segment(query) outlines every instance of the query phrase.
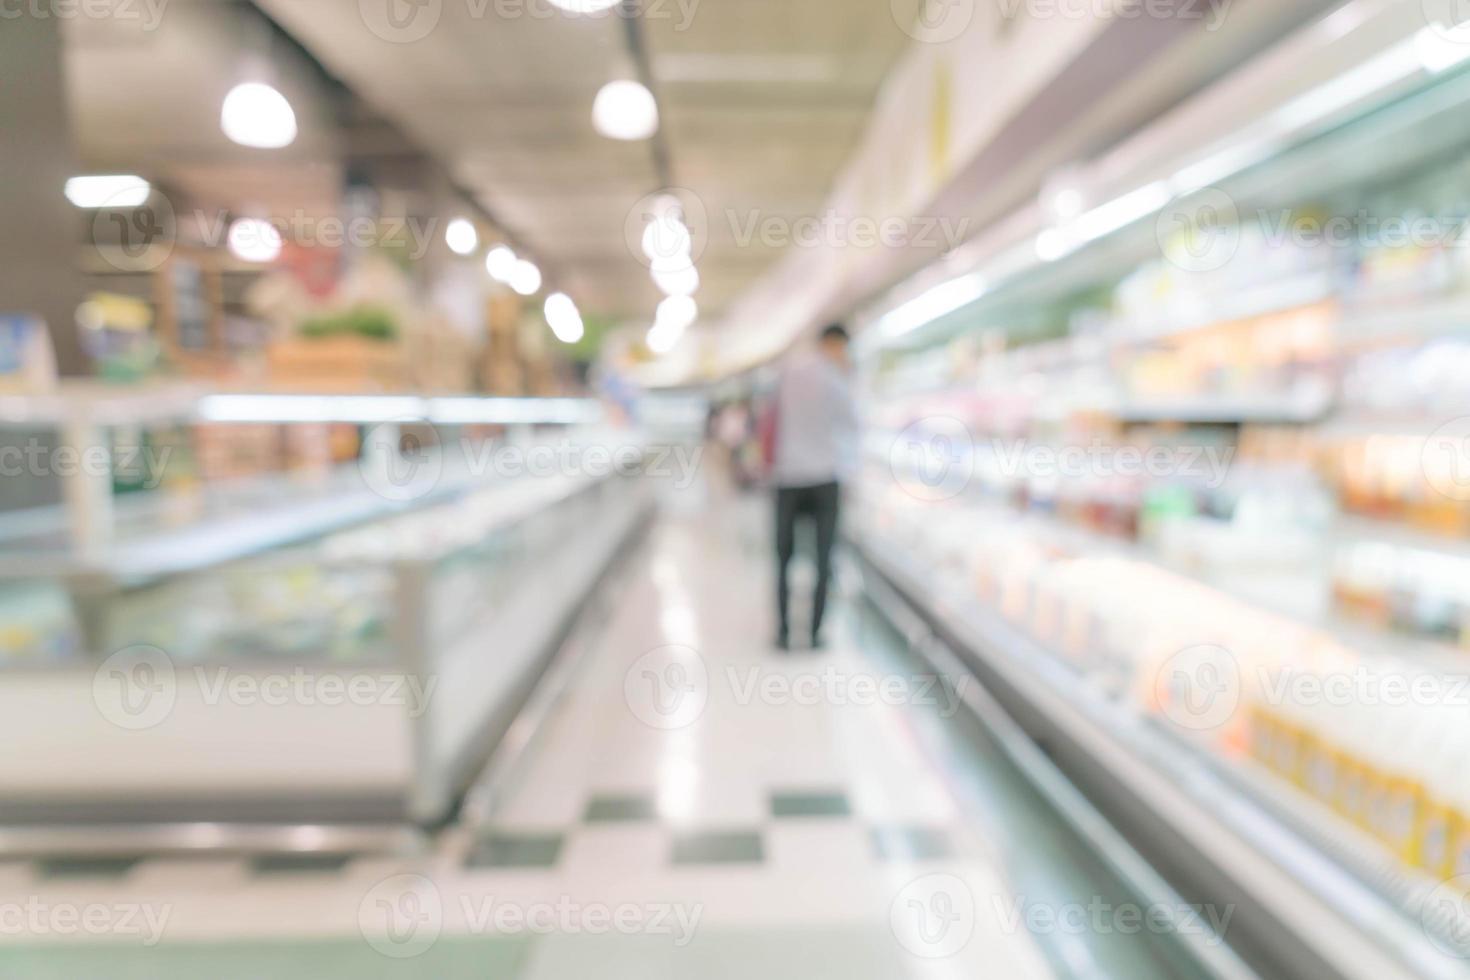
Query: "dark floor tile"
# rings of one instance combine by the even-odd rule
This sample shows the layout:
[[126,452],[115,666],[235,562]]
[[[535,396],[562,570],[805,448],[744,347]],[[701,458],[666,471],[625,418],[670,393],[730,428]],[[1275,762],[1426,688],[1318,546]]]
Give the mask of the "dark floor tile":
[[120,878],[129,873],[141,860],[140,856],[120,857],[61,857],[44,859],[37,862],[38,876],[45,878]]
[[778,792],[771,795],[770,803],[772,816],[777,818],[800,817],[845,817],[851,815],[851,808],[846,795],[840,792]]
[[873,829],[872,836],[875,853],[880,860],[897,861],[919,861],[943,859],[953,856],[955,852],[949,832],[943,828],[923,827],[888,827]]
[[551,868],[558,862],[564,841],[563,835],[523,835],[497,834],[484,839],[474,850],[466,863],[472,868]]
[[253,874],[334,873],[342,871],[353,856],[349,854],[292,853],[279,853],[259,856],[250,860],[250,869]]
[[762,863],[765,859],[762,838],[760,832],[695,832],[676,835],[673,842],[672,860],[675,865]]
[[651,795],[637,794],[639,795],[617,795],[595,796],[589,802],[584,815],[584,821],[590,823],[643,821],[657,820],[658,815],[656,801]]

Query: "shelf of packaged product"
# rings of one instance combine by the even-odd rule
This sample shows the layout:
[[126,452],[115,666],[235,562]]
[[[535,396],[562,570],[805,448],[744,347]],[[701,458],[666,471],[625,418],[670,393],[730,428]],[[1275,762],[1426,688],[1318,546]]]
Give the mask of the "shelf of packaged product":
[[1028,730],[1148,857],[1186,880],[1172,882],[1189,896],[1228,901],[1237,912],[1232,939],[1247,933],[1254,953],[1270,958],[1268,975],[1307,978],[1465,978],[1464,970],[1426,944],[1421,929],[1377,891],[1301,838],[1183,738],[1173,738],[1135,707],[1082,677],[1058,655],[1032,640],[994,610],[979,604],[961,583],[935,575],[911,550],[858,530],[854,539],[862,557],[915,606],[949,645],[964,654],[981,681]]
[[1470,338],[1470,297],[1455,295],[1425,302],[1418,300],[1399,303],[1361,301],[1345,308],[1337,324],[1337,337],[1340,344],[1351,347],[1430,340],[1440,336],[1455,335]]
[[[377,564],[391,571],[390,658],[363,662],[308,655],[269,659],[247,650],[198,660],[157,648],[147,660],[161,684],[140,701],[152,715],[135,724],[129,690],[118,705],[100,684],[111,676],[86,659],[43,664],[10,673],[0,691],[0,728],[10,742],[50,730],[68,764],[43,766],[22,752],[3,760],[6,799],[0,802],[0,853],[48,839],[53,852],[131,840],[158,822],[209,823],[215,831],[188,849],[237,851],[271,846],[251,836],[257,824],[300,829],[311,840],[295,850],[332,849],[336,828],[372,818],[386,830],[439,823],[513,718],[551,653],[584,612],[610,569],[645,524],[654,502],[645,481],[608,474],[531,479],[485,488],[461,500],[355,530],[318,549],[320,561]],[[484,601],[457,615],[468,583]],[[506,551],[493,542],[508,531],[524,546]],[[278,699],[283,678],[296,683],[294,696]],[[231,694],[222,698],[210,686],[229,678]]]
[[[386,426],[425,422],[439,426],[504,425],[513,441],[529,442],[537,426],[593,425],[602,420],[603,408],[596,400],[569,398],[531,399],[441,395],[316,395],[261,392],[219,392],[181,384],[118,385],[80,380],[64,383],[53,393],[0,397],[0,428],[58,429],[59,443],[80,461],[112,458],[110,429],[123,425],[204,423],[227,424],[316,424],[337,423]],[[59,476],[66,540],[58,558],[54,534],[55,520],[34,511],[35,525],[19,525],[21,535],[34,526],[41,530],[43,547],[54,551],[31,568],[58,575],[77,567],[77,556],[84,556],[86,566],[107,565],[132,547],[117,542],[119,510],[148,510],[117,500],[109,466],[71,465]],[[231,535],[227,528],[211,528],[194,540],[183,537],[162,571],[202,561],[210,563],[231,559],[250,535]],[[341,525],[372,516],[377,505],[360,497],[334,517],[325,503],[301,511],[310,526]],[[300,532],[297,521],[275,512],[258,530],[260,539],[274,546]],[[147,559],[136,559],[137,568],[120,570],[125,574],[155,574]],[[393,443],[395,435],[379,430],[381,444]],[[154,555],[168,551],[167,543],[151,550]],[[0,577],[6,575],[0,555]],[[145,517],[144,530],[153,529]]]
[[[29,512],[34,524],[9,523],[0,539],[0,580],[51,577],[83,579],[93,585],[128,585],[211,567],[388,516],[446,502],[493,480],[469,455],[446,454],[438,480],[415,487],[405,500],[388,494],[357,464],[347,464],[314,479],[278,475],[207,485],[183,497],[139,495],[113,505],[120,534],[103,548],[78,550],[65,532],[66,516],[62,506]],[[611,453],[625,447],[642,451],[636,434],[572,429],[565,436],[580,445],[606,445]]]
[[1331,270],[1319,269],[1245,286],[1223,293],[1190,295],[1164,304],[1148,316],[1125,317],[1114,321],[1101,333],[1110,348],[1142,343],[1152,343],[1233,323],[1309,307],[1334,299],[1337,293],[1337,285]]
[[1336,521],[1333,538],[1337,543],[1353,545],[1379,544],[1401,549],[1433,553],[1470,562],[1470,537],[1457,537],[1417,528],[1398,522],[1347,515],[1343,515]]
[[1417,665],[1451,674],[1470,674],[1470,665],[1463,651],[1452,643],[1419,638],[1374,627],[1335,612],[1321,600],[1330,595],[1329,571],[1325,562],[1305,572],[1289,570],[1241,572],[1233,575],[1209,574],[1171,562],[1137,544],[1071,524],[1046,515],[1027,514],[1024,519],[1027,526],[1055,541],[1060,541],[1084,556],[1110,555],[1144,562],[1191,580],[1254,607],[1276,614],[1301,626],[1322,631],[1362,654],[1381,659],[1411,657]]
[[1277,396],[1247,398],[1225,397],[1198,397],[1174,401],[1154,400],[1124,400],[1112,408],[1099,406],[1099,412],[1112,415],[1122,422],[1135,424],[1172,422],[1202,424],[1311,424],[1323,420],[1331,412],[1334,402],[1334,393],[1324,385],[1296,392],[1287,392]]

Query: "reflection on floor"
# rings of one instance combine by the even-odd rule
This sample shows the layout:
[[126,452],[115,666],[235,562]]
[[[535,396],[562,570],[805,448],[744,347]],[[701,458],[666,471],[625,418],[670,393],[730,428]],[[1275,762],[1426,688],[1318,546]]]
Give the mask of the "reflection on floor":
[[956,699],[956,679],[928,676],[852,593],[840,603],[829,652],[779,655],[769,646],[771,577],[760,502],[722,499],[713,514],[693,495],[676,499],[627,568],[619,603],[504,804],[463,861],[445,851],[419,860],[371,858],[344,864],[253,866],[233,860],[165,861],[87,868],[0,867],[0,902],[45,907],[100,905],[118,917],[132,907],[141,931],[83,942],[85,932],[49,935],[44,946],[0,934],[0,977],[501,977],[538,980],[700,977],[838,978],[1120,976],[1134,978],[1177,976],[1170,951],[1149,937],[1037,933],[1024,925],[1025,910],[1118,899],[1118,886],[996,752]]

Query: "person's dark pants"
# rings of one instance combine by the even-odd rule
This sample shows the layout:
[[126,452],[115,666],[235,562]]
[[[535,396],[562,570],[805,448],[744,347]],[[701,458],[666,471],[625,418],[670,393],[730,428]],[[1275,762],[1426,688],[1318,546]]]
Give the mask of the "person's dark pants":
[[839,485],[834,482],[810,487],[778,488],[776,504],[776,533],[778,564],[778,605],[780,638],[789,636],[789,592],[788,569],[794,553],[796,525],[799,518],[808,517],[815,523],[817,579],[814,596],[811,629],[814,638],[818,635],[823,621],[831,574],[831,555],[838,524],[840,497]]

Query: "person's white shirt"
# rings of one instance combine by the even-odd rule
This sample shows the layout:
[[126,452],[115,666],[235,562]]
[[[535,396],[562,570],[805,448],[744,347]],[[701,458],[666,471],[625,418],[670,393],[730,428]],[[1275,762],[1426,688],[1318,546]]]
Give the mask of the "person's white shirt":
[[857,412],[848,375],[831,361],[817,352],[805,352],[794,357],[782,370],[776,390],[775,449],[771,478],[776,486],[786,488],[807,487],[846,481],[855,474],[857,454]]

